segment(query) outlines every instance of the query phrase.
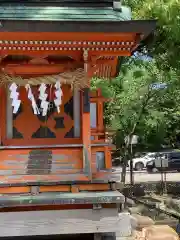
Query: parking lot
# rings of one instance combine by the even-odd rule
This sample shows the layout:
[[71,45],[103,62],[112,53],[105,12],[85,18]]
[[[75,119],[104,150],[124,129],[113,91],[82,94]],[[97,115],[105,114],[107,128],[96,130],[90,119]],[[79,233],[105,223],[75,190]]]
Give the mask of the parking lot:
[[[145,170],[141,171],[134,171],[134,181],[135,183],[142,182],[156,182],[161,181],[161,173],[154,173],[150,174]],[[166,174],[166,180],[168,181],[177,182],[175,181],[180,181],[180,173],[176,172],[169,172],[167,173]],[[122,169],[120,168],[115,168],[115,172],[118,173],[119,173],[119,182],[121,179],[121,173]],[[126,183],[129,183],[130,181],[130,174],[129,170],[127,170],[126,181]]]

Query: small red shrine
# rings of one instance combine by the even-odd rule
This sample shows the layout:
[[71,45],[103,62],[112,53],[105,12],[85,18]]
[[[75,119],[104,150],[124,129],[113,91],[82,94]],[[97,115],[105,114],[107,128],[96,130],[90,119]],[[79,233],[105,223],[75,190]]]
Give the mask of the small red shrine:
[[4,1],[0,7],[0,144],[0,193],[30,193],[32,186],[39,186],[39,192],[58,191],[62,192],[77,191],[87,191],[108,190],[112,188],[111,183],[115,181],[111,169],[111,146],[106,142],[105,129],[103,118],[103,104],[105,100],[102,96],[100,89],[95,92],[90,92],[90,82],[92,77],[96,77],[108,79],[115,77],[118,73],[117,67],[119,63],[119,57],[130,56],[145,39],[151,34],[155,27],[155,20],[131,20],[131,13],[128,7],[124,7],[118,2],[110,0],[98,1],[73,1],[68,0],[48,1],[43,1]]

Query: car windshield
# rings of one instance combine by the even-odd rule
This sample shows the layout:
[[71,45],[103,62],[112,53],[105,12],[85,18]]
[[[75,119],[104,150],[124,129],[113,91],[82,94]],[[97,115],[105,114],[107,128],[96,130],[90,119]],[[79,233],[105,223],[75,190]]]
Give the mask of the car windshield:
[[155,154],[153,153],[149,153],[143,157],[147,158],[151,158],[155,157]]

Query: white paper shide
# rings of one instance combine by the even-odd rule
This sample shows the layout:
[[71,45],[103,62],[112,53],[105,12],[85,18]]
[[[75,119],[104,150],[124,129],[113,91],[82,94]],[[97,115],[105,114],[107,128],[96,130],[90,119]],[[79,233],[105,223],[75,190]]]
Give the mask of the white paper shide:
[[46,92],[46,88],[47,90],[46,84],[42,83],[39,88],[39,99],[41,100],[41,104],[40,106],[42,110],[42,116],[46,116],[48,111],[49,102],[47,100],[48,94]]
[[32,92],[32,90],[29,84],[26,84],[25,86],[26,90],[28,93],[28,98],[31,102],[34,114],[37,115],[41,114],[40,113],[40,112],[36,103],[34,96]]
[[18,99],[19,97],[19,92],[17,91],[18,87],[16,84],[17,83],[12,83],[9,89],[10,91],[10,97],[12,100],[13,114],[16,114],[18,112],[21,102],[22,101]]
[[[48,96],[47,91],[46,93],[47,88],[46,84],[42,83],[39,88],[39,95],[38,97],[41,102],[40,105],[40,109],[36,103],[36,100],[33,94],[32,88],[31,88],[30,84],[26,84],[25,87],[25,88],[27,92],[28,98],[31,102],[32,108],[35,115],[37,115],[42,114],[40,115],[45,116],[47,115],[50,104],[50,103],[48,100]],[[12,83],[9,88],[10,92],[10,97],[12,100],[13,113],[15,114],[18,112],[21,102],[21,101],[19,98],[19,96],[18,87],[16,83]],[[54,85],[55,90],[54,97],[54,103],[57,109],[57,112],[60,113],[60,107],[62,103],[62,99],[63,93],[61,86],[61,84],[58,80]]]
[[60,106],[62,103],[62,99],[63,93],[61,87],[61,85],[59,81],[58,80],[55,84],[55,89],[56,89],[55,93],[55,97],[56,97],[54,101],[54,103],[57,109],[57,112],[60,113]]

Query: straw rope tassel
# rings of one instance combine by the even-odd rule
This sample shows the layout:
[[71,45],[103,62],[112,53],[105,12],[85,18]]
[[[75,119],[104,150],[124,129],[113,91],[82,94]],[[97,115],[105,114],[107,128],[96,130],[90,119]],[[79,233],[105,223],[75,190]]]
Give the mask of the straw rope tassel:
[[86,74],[84,70],[80,68],[73,71],[60,73],[59,75],[48,75],[35,77],[29,78],[23,78],[18,76],[14,76],[3,73],[0,74],[0,85],[8,83],[15,83],[19,85],[20,86],[26,86],[24,85],[29,84],[32,86],[34,86],[42,84],[42,83],[47,84],[55,84],[58,78],[61,84],[71,84],[75,87],[78,88],[83,88],[88,86],[87,80],[86,78]]
[[59,81],[57,81],[55,85],[56,90],[55,93],[56,99],[54,101],[55,105],[57,109],[57,112],[60,113],[60,106],[62,103],[62,99],[63,93],[61,87],[61,85]]
[[17,87],[16,83],[12,83],[9,89],[10,89],[11,93],[10,92],[10,97],[12,100],[13,114],[17,113],[19,109],[21,102],[22,101],[18,99],[19,95],[19,93],[17,91],[18,85]]
[[48,95],[47,93],[46,95],[46,84],[42,83],[39,88],[39,93],[40,91],[39,98],[41,100],[42,116],[46,116],[47,114],[49,102],[47,100],[46,102]]
[[40,113],[35,100],[34,96],[32,92],[32,90],[29,84],[26,84],[25,86],[26,90],[28,93],[28,99],[31,101],[34,114],[37,115],[41,114]]

